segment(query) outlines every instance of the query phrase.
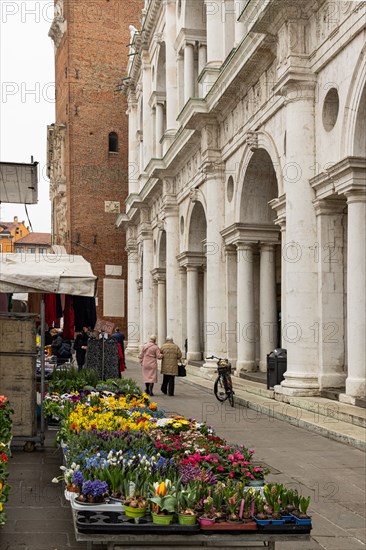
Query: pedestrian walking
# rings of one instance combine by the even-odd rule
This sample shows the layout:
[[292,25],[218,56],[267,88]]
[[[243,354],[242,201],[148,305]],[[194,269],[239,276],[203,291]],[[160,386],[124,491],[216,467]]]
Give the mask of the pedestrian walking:
[[178,374],[178,363],[182,357],[182,353],[178,345],[173,342],[173,338],[170,336],[166,336],[166,341],[161,348],[163,356],[161,367],[161,374],[163,374],[163,382],[161,388],[162,393],[166,395],[173,396],[174,394],[175,382],[175,378]]
[[162,358],[163,356],[159,348],[156,344],[156,335],[151,335],[148,342],[144,344],[144,345],[139,355],[140,364],[142,368],[143,374],[143,378],[146,388],[146,393],[151,396],[153,396],[153,389],[154,385],[157,381],[157,360]]

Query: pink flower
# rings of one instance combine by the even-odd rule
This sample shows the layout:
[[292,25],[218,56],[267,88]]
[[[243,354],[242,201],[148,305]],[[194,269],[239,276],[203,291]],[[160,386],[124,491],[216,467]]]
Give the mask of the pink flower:
[[235,475],[233,471],[230,471],[229,476],[231,478],[235,477],[233,476]]

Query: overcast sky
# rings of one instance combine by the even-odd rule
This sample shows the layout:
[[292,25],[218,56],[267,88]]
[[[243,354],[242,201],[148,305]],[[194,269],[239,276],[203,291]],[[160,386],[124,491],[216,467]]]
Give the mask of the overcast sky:
[[[53,0],[0,0],[1,19],[0,24],[0,78],[1,82],[0,115],[1,126],[0,139],[0,160],[4,162],[30,162],[32,154],[35,161],[39,161],[39,179],[38,204],[27,207],[32,226],[34,231],[49,232],[51,227],[49,194],[48,190],[49,182],[45,176],[47,137],[47,125],[54,122],[54,48],[52,40],[47,36],[53,17]],[[15,215],[28,224],[24,206],[19,204],[2,205],[0,207],[0,221],[11,221]]]

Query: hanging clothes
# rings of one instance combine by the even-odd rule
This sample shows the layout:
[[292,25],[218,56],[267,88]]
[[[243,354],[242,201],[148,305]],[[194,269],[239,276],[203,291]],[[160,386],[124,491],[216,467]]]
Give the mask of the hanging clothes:
[[7,312],[9,311],[8,306],[8,294],[6,293],[0,293],[0,312]]
[[75,331],[81,331],[84,326],[89,327],[93,329],[96,323],[97,318],[96,313],[95,297],[73,296],[73,306],[75,318]]
[[45,319],[48,326],[51,327],[56,320],[57,319],[56,308],[56,294],[45,294]]
[[109,378],[120,378],[118,347],[116,340],[112,339],[100,339],[90,338],[88,342],[85,363],[85,368],[97,370],[100,379],[105,380]]
[[66,295],[65,298],[65,304],[63,312],[63,317],[64,321],[63,328],[63,336],[65,339],[74,340],[74,311],[72,305],[72,296]]
[[42,293],[28,293],[28,311],[29,313],[33,313],[40,314],[41,309]]
[[117,343],[118,349],[119,367],[120,374],[121,374],[125,371],[126,367],[125,363],[125,359],[121,344],[119,343]]

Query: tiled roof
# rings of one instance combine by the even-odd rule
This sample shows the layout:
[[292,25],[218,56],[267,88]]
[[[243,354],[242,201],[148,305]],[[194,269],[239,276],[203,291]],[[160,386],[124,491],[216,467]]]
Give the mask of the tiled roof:
[[16,246],[21,245],[31,245],[29,244],[40,245],[51,246],[51,234],[49,233],[32,232],[22,238],[17,240],[15,244]]

